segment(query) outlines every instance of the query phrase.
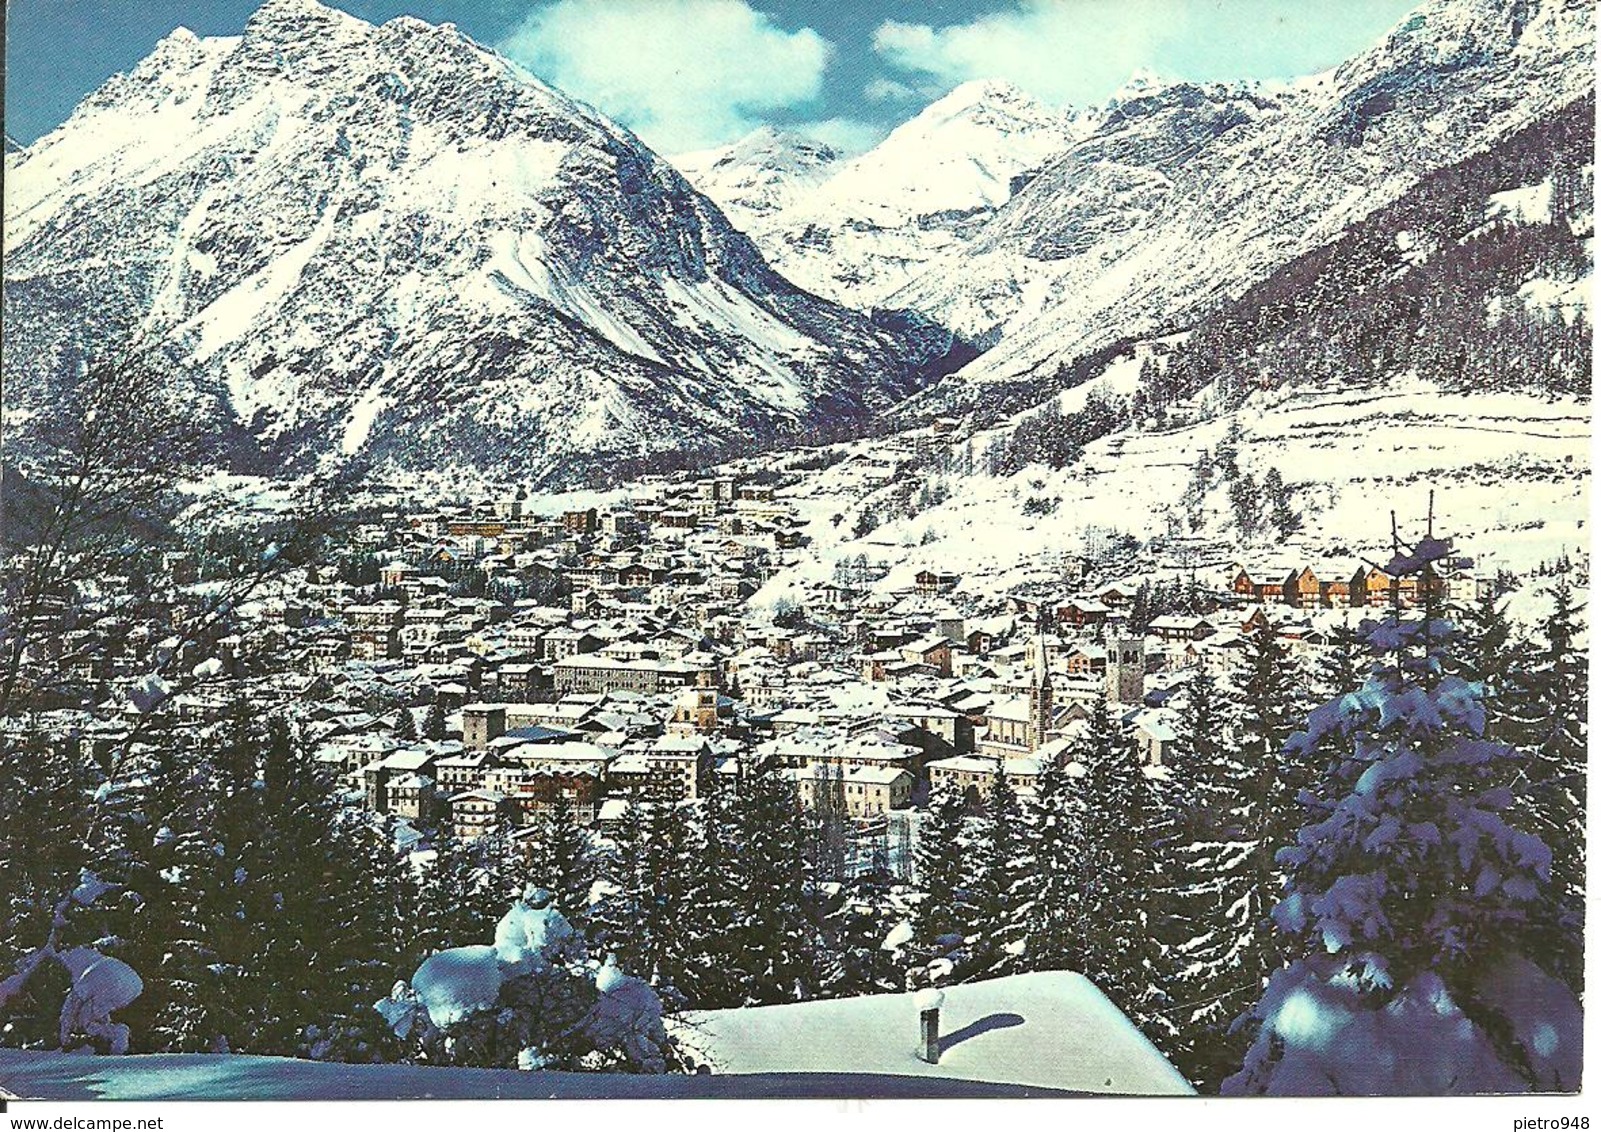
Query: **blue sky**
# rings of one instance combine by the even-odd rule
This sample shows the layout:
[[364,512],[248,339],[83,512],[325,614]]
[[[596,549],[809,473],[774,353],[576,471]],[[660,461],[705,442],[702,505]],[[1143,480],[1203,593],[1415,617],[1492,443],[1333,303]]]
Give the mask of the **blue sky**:
[[[621,120],[658,149],[669,154],[730,141],[762,122],[789,126],[850,149],[863,148],[932,99],[968,78],[1005,78],[1054,105],[1099,103],[1138,68],[1186,79],[1288,78],[1324,70],[1371,44],[1415,6],[1416,0],[663,0],[333,0],[333,5],[375,23],[406,13],[434,22],[453,21],[480,42],[496,46],[551,82]],[[6,130],[26,143],[63,121],[80,98],[110,76],[135,64],[163,35],[181,24],[203,35],[238,35],[257,0],[10,0],[7,6]]]

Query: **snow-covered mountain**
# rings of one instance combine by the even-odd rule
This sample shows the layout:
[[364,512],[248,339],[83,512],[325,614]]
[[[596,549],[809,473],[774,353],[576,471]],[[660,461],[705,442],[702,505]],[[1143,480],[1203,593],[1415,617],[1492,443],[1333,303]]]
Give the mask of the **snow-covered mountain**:
[[[1493,568],[1525,574],[1589,546],[1595,105],[1588,96],[1422,179],[1397,199],[1174,334],[1127,338],[1071,367],[1067,380],[967,383],[943,391],[938,408],[963,414],[966,428],[927,428],[800,457],[804,473],[778,493],[798,506],[812,538],[795,569],[774,579],[759,600],[798,596],[795,585],[830,578],[838,563],[864,554],[890,568],[877,585],[889,593],[932,565],[962,574],[973,593],[1002,593],[1024,584],[1059,582],[1062,553],[1090,553],[1113,533],[1133,535],[1175,577],[1186,554],[1222,572],[1233,561],[1380,561],[1388,550],[1389,512],[1420,518],[1432,495],[1439,524]],[[1300,528],[1288,536],[1268,523],[1262,494],[1235,488],[1241,474],[1262,485],[1275,471],[1286,485]],[[1234,472],[1216,471],[1225,448]]]
[[535,479],[609,456],[688,448],[870,413],[913,390],[940,336],[910,342],[791,285],[679,174],[629,133],[456,31],[403,17],[376,27],[310,0],[268,0],[237,38],[199,38],[180,28],[136,68],[90,95],[62,127],[6,160],[5,378],[11,406],[53,398],[85,349],[104,349],[135,333],[164,351],[201,412],[275,466],[359,457],[406,468],[491,467]]
[[681,155],[671,159],[697,189],[717,202],[735,223],[744,228],[764,218],[801,204],[809,191],[826,181],[840,162],[840,155],[831,147],[801,135],[764,125],[730,145]]
[[1586,0],[1429,0],[1374,47],[1329,73],[1273,90],[1148,83],[1123,93],[1082,140],[1050,163],[975,233],[883,301],[889,306],[918,309],[973,340],[998,343],[953,380],[1024,380],[1051,375],[1065,362],[1122,338],[1176,327],[1292,259],[1330,242],[1352,223],[1399,197],[1422,178],[1583,97],[1593,85],[1593,5]]
[[881,144],[854,158],[841,161],[809,142],[761,130],[727,148],[679,157],[677,163],[703,193],[716,200],[786,276],[814,292],[865,310],[885,305],[884,298],[907,283],[933,258],[958,246],[1005,202],[1026,178],[1085,131],[1084,116],[1051,110],[1006,82],[976,80],[960,86],[893,131]]

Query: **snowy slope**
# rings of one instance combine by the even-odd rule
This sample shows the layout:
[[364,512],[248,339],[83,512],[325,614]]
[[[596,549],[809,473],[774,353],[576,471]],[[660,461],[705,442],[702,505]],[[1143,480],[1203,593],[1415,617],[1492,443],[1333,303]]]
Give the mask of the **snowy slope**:
[[991,380],[1046,374],[1063,362],[1122,336],[1148,335],[1157,325],[1180,325],[1205,305],[1237,292],[1275,267],[1328,241],[1355,220],[1397,198],[1420,178],[1583,96],[1593,83],[1593,6],[1583,0],[1429,0],[1374,48],[1329,73],[1275,90],[1168,85],[1131,91],[1089,136],[1047,166],[964,245],[930,266],[886,302],[920,310],[970,338],[1000,341],[954,380]]
[[1130,1095],[1184,1095],[1194,1092],[1185,1080],[1095,986],[1078,973],[1057,970],[945,987],[940,1020],[942,1047],[938,1065],[917,1058],[919,1009],[914,994],[887,994],[762,1007],[692,1013],[685,1019],[680,1038],[710,1061],[716,1073],[765,1073],[798,1070],[878,1073],[1013,1083],[1076,1091]]
[[802,136],[764,125],[737,141],[718,148],[679,155],[670,160],[702,192],[716,202],[739,228],[749,231],[753,221],[798,205],[808,192],[824,182],[839,164],[839,155],[830,147]]
[[717,201],[786,276],[814,292],[863,309],[879,306],[935,256],[955,248],[1013,195],[1015,183],[1067,147],[1085,129],[1081,116],[1049,109],[1016,88],[998,81],[973,81],[960,86],[896,129],[876,147],[850,160],[822,159],[797,139],[776,138],[761,131],[723,150],[688,155],[676,161],[699,189]]
[[[1288,548],[1271,538],[1240,545],[1221,483],[1204,500],[1205,525],[1194,535],[1224,548],[1218,566],[1235,559],[1302,557],[1309,561],[1386,560],[1390,509],[1405,523],[1420,521],[1435,488],[1437,527],[1493,569],[1520,571],[1588,546],[1590,407],[1587,401],[1516,394],[1447,394],[1428,384],[1399,382],[1389,390],[1291,389],[1255,397],[1233,415],[1159,432],[1120,433],[1091,444],[1078,464],[1057,471],[1035,465],[1007,477],[982,473],[983,434],[975,439],[981,470],[942,476],[949,498],[914,515],[892,518],[863,538],[851,537],[857,511],[884,513],[912,466],[911,446],[873,452],[811,475],[783,495],[797,505],[814,540],[798,565],[775,578],[758,596],[758,602],[776,601],[803,581],[826,582],[838,560],[863,554],[892,567],[874,588],[908,588],[918,570],[933,566],[963,574],[962,589],[975,593],[999,593],[1023,583],[1059,581],[1061,554],[1083,552],[1112,530],[1151,539],[1185,527],[1182,499],[1201,452],[1214,451],[1235,420],[1243,430],[1239,464],[1260,482],[1269,467],[1279,468],[1305,515],[1305,529]],[[1115,389],[1138,368],[1125,363],[1097,381]],[[1082,400],[1087,388],[1064,394],[1064,400]]]
[[361,457],[400,466],[494,465],[536,477],[563,467],[574,453],[617,454],[686,446],[872,411],[910,390],[917,379],[913,351],[860,317],[794,289],[684,179],[627,132],[463,36],[404,16],[378,28],[308,0],[269,0],[237,38],[200,39],[180,28],[137,67],[91,94],[62,127],[6,161],[6,388],[43,400],[70,374],[82,343],[110,343],[137,332],[166,350],[202,412],[259,443],[269,464]]

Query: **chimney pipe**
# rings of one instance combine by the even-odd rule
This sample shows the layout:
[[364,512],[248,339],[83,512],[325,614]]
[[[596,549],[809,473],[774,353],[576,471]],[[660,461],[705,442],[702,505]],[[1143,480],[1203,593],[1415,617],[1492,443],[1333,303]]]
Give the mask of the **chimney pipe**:
[[938,1064],[940,1057],[940,1010],[945,995],[936,988],[925,988],[914,995],[914,1004],[920,1012],[920,1039],[917,1057],[930,1064]]

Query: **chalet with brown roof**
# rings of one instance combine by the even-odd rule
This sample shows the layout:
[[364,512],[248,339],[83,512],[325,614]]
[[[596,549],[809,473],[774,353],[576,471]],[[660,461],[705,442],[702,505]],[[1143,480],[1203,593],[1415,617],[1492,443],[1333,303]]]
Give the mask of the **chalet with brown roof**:
[[1354,573],[1350,585],[1352,604],[1362,606],[1384,606],[1390,601],[1391,577],[1379,568],[1362,566]]
[[525,824],[532,824],[555,809],[558,798],[565,798],[577,823],[587,825],[593,821],[602,796],[600,771],[589,765],[543,765],[534,767],[520,766],[496,768],[485,775],[485,789],[503,794],[515,803]]
[[925,569],[918,572],[915,578],[915,589],[920,596],[930,596],[947,593],[955,589],[960,580],[960,574]]
[[485,538],[499,538],[506,533],[508,525],[503,519],[457,519],[449,522],[446,527],[447,534],[453,537],[474,536]]
[[515,804],[500,792],[481,789],[472,789],[452,795],[448,801],[453,832],[459,842],[472,842],[500,825],[511,825],[515,823],[517,811]]
[[1082,645],[1069,648],[1065,652],[1063,664],[1066,672],[1069,676],[1081,677],[1104,673],[1106,665],[1106,650],[1100,645]]
[[1285,603],[1300,608],[1316,607],[1321,603],[1322,588],[1316,576],[1309,566],[1289,571],[1283,582],[1283,599]]
[[1094,627],[1105,624],[1111,611],[1110,607],[1102,601],[1086,598],[1074,598],[1056,609],[1058,621],[1076,628]]
[[1251,611],[1244,619],[1240,625],[1239,630],[1240,634],[1248,634],[1253,633],[1267,626],[1269,622],[1264,609],[1259,606]]
[[942,636],[926,636],[900,646],[901,658],[910,663],[932,667],[942,677],[950,677],[952,656],[950,642]]
[[1123,584],[1110,584],[1096,591],[1094,596],[1101,602],[1114,609],[1128,606],[1132,603],[1135,593],[1134,588]]
[[1195,641],[1202,640],[1216,632],[1216,626],[1209,620],[1203,617],[1178,615],[1164,615],[1153,620],[1150,625],[1151,633],[1164,641]]

